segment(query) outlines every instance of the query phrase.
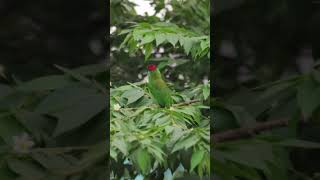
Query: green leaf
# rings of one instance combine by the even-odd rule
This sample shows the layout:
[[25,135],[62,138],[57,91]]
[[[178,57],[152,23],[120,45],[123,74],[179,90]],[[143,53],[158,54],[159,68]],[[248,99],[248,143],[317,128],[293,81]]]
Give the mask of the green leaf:
[[25,110],[20,110],[14,113],[15,117],[23,127],[27,129],[37,140],[41,141],[42,132],[47,131],[52,131],[52,122],[50,122],[50,119],[46,117],[36,113],[32,112],[24,111]]
[[240,125],[245,127],[246,126],[250,126],[255,124],[256,122],[256,121],[252,115],[244,108],[240,106],[229,105],[225,105],[229,111],[230,110],[232,112],[237,121],[239,126],[241,126]]
[[271,84],[271,87],[266,90],[254,100],[255,103],[268,100],[275,97],[279,94],[286,91],[287,90],[293,86],[295,82],[288,81],[288,82],[281,83],[277,84]]
[[101,141],[103,142],[100,142],[91,146],[88,150],[87,152],[83,153],[83,156],[80,162],[80,164],[93,164],[100,159],[105,157],[107,154],[108,145],[104,142],[106,141]]
[[155,158],[159,163],[163,163],[164,161],[164,157],[167,155],[162,151],[161,146],[161,145],[154,143],[152,144],[150,144],[148,148],[148,150]]
[[105,63],[97,63],[99,64],[94,64],[81,66],[77,68],[71,70],[74,71],[76,73],[77,73],[87,76],[94,76],[100,73],[107,72],[107,64]]
[[56,69],[57,68],[66,74],[69,75],[75,79],[81,82],[86,83],[91,83],[91,81],[87,78],[79,73],[76,72],[72,70],[62,67],[58,65],[55,65]]
[[145,35],[141,41],[140,45],[141,44],[142,45],[147,44],[152,42],[155,38],[153,34],[149,34]]
[[168,42],[170,42],[173,46],[174,48],[179,39],[178,35],[169,33],[170,34],[166,34],[166,38]]
[[153,46],[152,43],[148,43],[150,44],[146,44],[144,48],[145,50],[145,60],[146,62],[151,55],[153,50]]
[[135,151],[134,155],[137,163],[141,170],[143,174],[149,174],[149,172],[151,168],[151,157],[147,150],[140,148],[139,149]]
[[[271,146],[267,144],[260,144],[256,143],[250,144],[242,144],[232,144],[228,146],[228,147],[233,150],[225,151],[215,151],[216,156],[222,157],[227,160],[234,162],[239,163],[243,165],[248,166],[252,168],[257,168],[264,171],[268,171],[268,166],[266,162],[275,159]],[[236,146],[236,148],[231,148]]]
[[105,98],[105,96],[97,94],[96,94],[83,101],[80,102],[74,106],[59,112],[53,114],[58,118],[58,123],[53,135],[56,136],[61,135],[61,134],[73,129],[81,126],[87,122],[94,119],[92,118],[94,117],[107,108],[107,103],[104,98]]
[[136,41],[132,38],[130,38],[130,40],[128,42],[129,50],[129,54],[131,54],[137,50],[137,48],[138,42]]
[[307,118],[311,116],[314,110],[318,107],[319,107],[320,103],[319,98],[320,100],[320,87],[317,87],[317,86],[311,78],[308,78],[298,87],[297,100],[300,107],[305,118]]
[[213,161],[214,167],[216,171],[216,174],[218,174],[223,177],[227,180],[232,180],[236,179],[233,177],[242,177],[245,179],[249,179],[262,180],[260,175],[255,171],[255,169],[248,168],[247,166],[240,166],[233,163],[228,163],[223,161],[226,161],[223,159],[220,163],[220,159],[219,161],[214,158]]
[[119,47],[120,49],[124,47],[126,44],[127,43],[128,43],[131,38],[132,40],[132,34],[127,34],[125,38],[122,43],[121,43]]
[[112,140],[111,145],[119,149],[124,155],[128,155],[128,147],[126,143],[123,138],[116,138]]
[[197,136],[195,135],[191,135],[189,136],[188,136],[182,140],[177,142],[174,147],[172,151],[172,153],[173,153],[184,148],[185,149],[187,149],[193,146],[198,143],[198,141],[201,139]]
[[183,46],[186,54],[188,55],[189,54],[193,44],[193,40],[192,39],[188,37],[184,37],[183,40]]
[[72,107],[91,98],[92,96],[101,95],[94,89],[76,86],[74,87],[69,87],[57,90],[52,93],[51,93],[40,102],[35,109],[35,112],[43,114],[48,114],[62,111]]
[[61,89],[56,91],[48,96],[35,108],[35,112],[41,114],[49,114],[58,118],[58,123],[56,128],[53,135],[57,136],[65,132],[81,126],[102,111],[107,107],[107,103],[104,95],[99,93],[94,89],[79,87],[68,87],[70,88]]
[[121,97],[122,98],[123,98],[127,99],[127,103],[126,104],[128,105],[135,102],[143,96],[144,96],[144,91],[136,88],[133,88],[129,90],[124,92]]
[[61,175],[70,173],[70,171],[74,168],[76,167],[74,166],[80,162],[77,159],[73,158],[68,158],[68,156],[66,155],[56,155],[56,154],[37,152],[39,153],[34,153],[32,154],[32,158],[44,167],[52,172],[56,174],[60,174]]
[[203,89],[203,93],[202,91],[204,98],[205,101],[209,96],[210,94],[210,87],[208,85],[204,85]]
[[166,40],[166,36],[162,33],[156,33],[155,36],[156,41],[156,45],[157,47],[161,44]]
[[113,158],[116,162],[117,160],[117,152],[112,148],[110,148],[110,154],[109,154],[111,158]]
[[57,75],[50,75],[52,76],[47,76],[38,78],[21,84],[17,87],[18,90],[27,91],[37,91],[52,90],[64,87],[70,85],[72,81],[66,77],[65,76]]
[[191,159],[191,163],[190,172],[192,172],[194,168],[198,165],[199,165],[202,160],[204,156],[205,152],[204,150],[198,150],[194,152],[193,153]]
[[138,41],[142,39],[143,39],[143,35],[152,31],[149,29],[135,29],[134,28],[133,33],[134,40]]
[[204,49],[208,48],[208,44],[207,41],[201,41],[200,45],[201,49],[202,50],[206,50]]
[[16,159],[11,159],[8,161],[8,165],[10,169],[16,173],[25,177],[31,178],[34,179],[41,179],[45,177],[46,175],[41,167],[34,163],[33,162],[24,160],[24,161]]
[[8,144],[12,144],[13,140],[13,137],[16,136],[21,135],[25,130],[24,128],[17,120],[10,116],[5,115],[1,115],[0,118],[0,137]]
[[121,31],[118,35],[126,34],[132,31],[132,29],[125,29]]

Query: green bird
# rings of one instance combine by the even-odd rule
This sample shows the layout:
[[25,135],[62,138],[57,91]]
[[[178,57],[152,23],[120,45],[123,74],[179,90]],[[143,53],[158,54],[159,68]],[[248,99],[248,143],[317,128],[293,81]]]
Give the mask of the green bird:
[[171,91],[163,79],[161,74],[159,70],[156,65],[152,64],[151,64],[147,66],[148,72],[148,85],[150,92],[153,97],[161,107],[169,107],[171,106],[173,101],[171,95]]

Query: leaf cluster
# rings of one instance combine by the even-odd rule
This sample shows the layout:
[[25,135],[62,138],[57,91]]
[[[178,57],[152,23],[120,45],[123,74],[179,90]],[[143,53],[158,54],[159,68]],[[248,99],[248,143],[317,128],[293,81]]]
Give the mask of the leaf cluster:
[[[147,177],[152,177],[160,180],[166,170],[171,172],[181,165],[185,169],[180,173],[176,171],[173,176],[178,177],[191,173],[192,174],[196,172],[201,176],[210,174],[210,144],[209,116],[202,112],[209,107],[204,105],[204,101],[209,96],[208,87],[203,85],[199,86],[196,91],[188,89],[183,92],[176,92],[174,96],[175,104],[170,109],[164,108],[160,108],[151,98],[145,84],[132,84],[111,88],[111,115],[110,130],[111,140],[110,155],[117,165],[111,168],[113,177],[117,178],[129,176],[134,177],[141,174]],[[129,160],[131,164],[129,167],[122,163]],[[188,104],[191,100],[196,98],[200,101]],[[191,158],[183,156],[190,153]]]
[[160,22],[155,24],[143,23],[139,23],[133,26],[129,29],[123,30],[119,35],[123,34],[127,34],[125,38],[120,46],[122,49],[125,45],[128,47],[129,53],[133,53],[140,49],[144,51],[145,58],[146,62],[150,56],[155,48],[165,44],[171,44],[173,48],[179,47],[184,50],[185,55],[191,54],[193,59],[199,59],[205,56],[210,59],[210,36],[202,35],[198,33],[193,32],[177,26],[177,25],[169,23]]
[[[14,85],[0,85],[0,155],[1,159],[0,168],[0,179],[68,179],[72,178],[89,179],[104,179],[107,175],[105,169],[107,165],[106,158],[108,157],[105,133],[106,132],[104,114],[107,107],[105,87],[101,83],[106,73],[106,67],[102,64],[96,64],[85,66],[72,70],[57,66],[63,73],[62,75],[52,75],[38,78],[24,82],[17,80]],[[29,138],[29,144],[33,143],[33,147],[25,147],[26,139],[17,141],[14,139],[21,139],[22,134],[26,134]]]
[[308,74],[296,76],[286,79],[277,81],[252,89],[243,89],[226,100],[218,99],[213,100],[213,109],[212,109],[214,125],[214,133],[217,133],[236,128],[245,127],[252,127],[261,122],[272,120],[288,118],[288,127],[281,127],[273,129],[255,136],[251,139],[240,139],[233,141],[213,144],[215,150],[212,155],[213,161],[214,176],[219,177],[225,177],[231,179],[235,177],[241,177],[249,179],[264,179],[265,176],[268,179],[285,179],[309,177],[294,167],[297,160],[291,157],[293,149],[299,148],[312,149],[320,149],[319,143],[306,141],[300,136],[299,132],[303,123],[307,123],[317,127],[319,123],[319,110],[320,104],[318,100],[320,98],[319,89],[320,85],[319,76],[319,70],[315,69]]

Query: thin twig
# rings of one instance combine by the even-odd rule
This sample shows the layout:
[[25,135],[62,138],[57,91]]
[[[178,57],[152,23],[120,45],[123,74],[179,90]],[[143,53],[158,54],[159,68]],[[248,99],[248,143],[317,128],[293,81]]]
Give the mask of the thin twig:
[[201,100],[197,99],[193,100],[192,100],[180,103],[171,105],[174,107],[182,106],[187,105],[188,105],[199,102],[201,102]]
[[278,127],[283,127],[288,125],[288,119],[282,119],[278,120],[269,121],[261,123],[260,123],[252,127],[247,127],[230,130],[219,133],[218,133],[211,135],[211,142],[213,143],[217,143],[232,140],[238,139],[246,137],[251,137],[256,134],[260,132],[272,129]]

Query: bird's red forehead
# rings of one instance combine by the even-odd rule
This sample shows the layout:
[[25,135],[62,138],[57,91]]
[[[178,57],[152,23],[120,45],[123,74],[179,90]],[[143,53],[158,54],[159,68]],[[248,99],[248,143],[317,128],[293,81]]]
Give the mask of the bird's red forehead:
[[147,68],[149,71],[153,71],[156,70],[157,66],[153,64],[151,64],[147,66]]

